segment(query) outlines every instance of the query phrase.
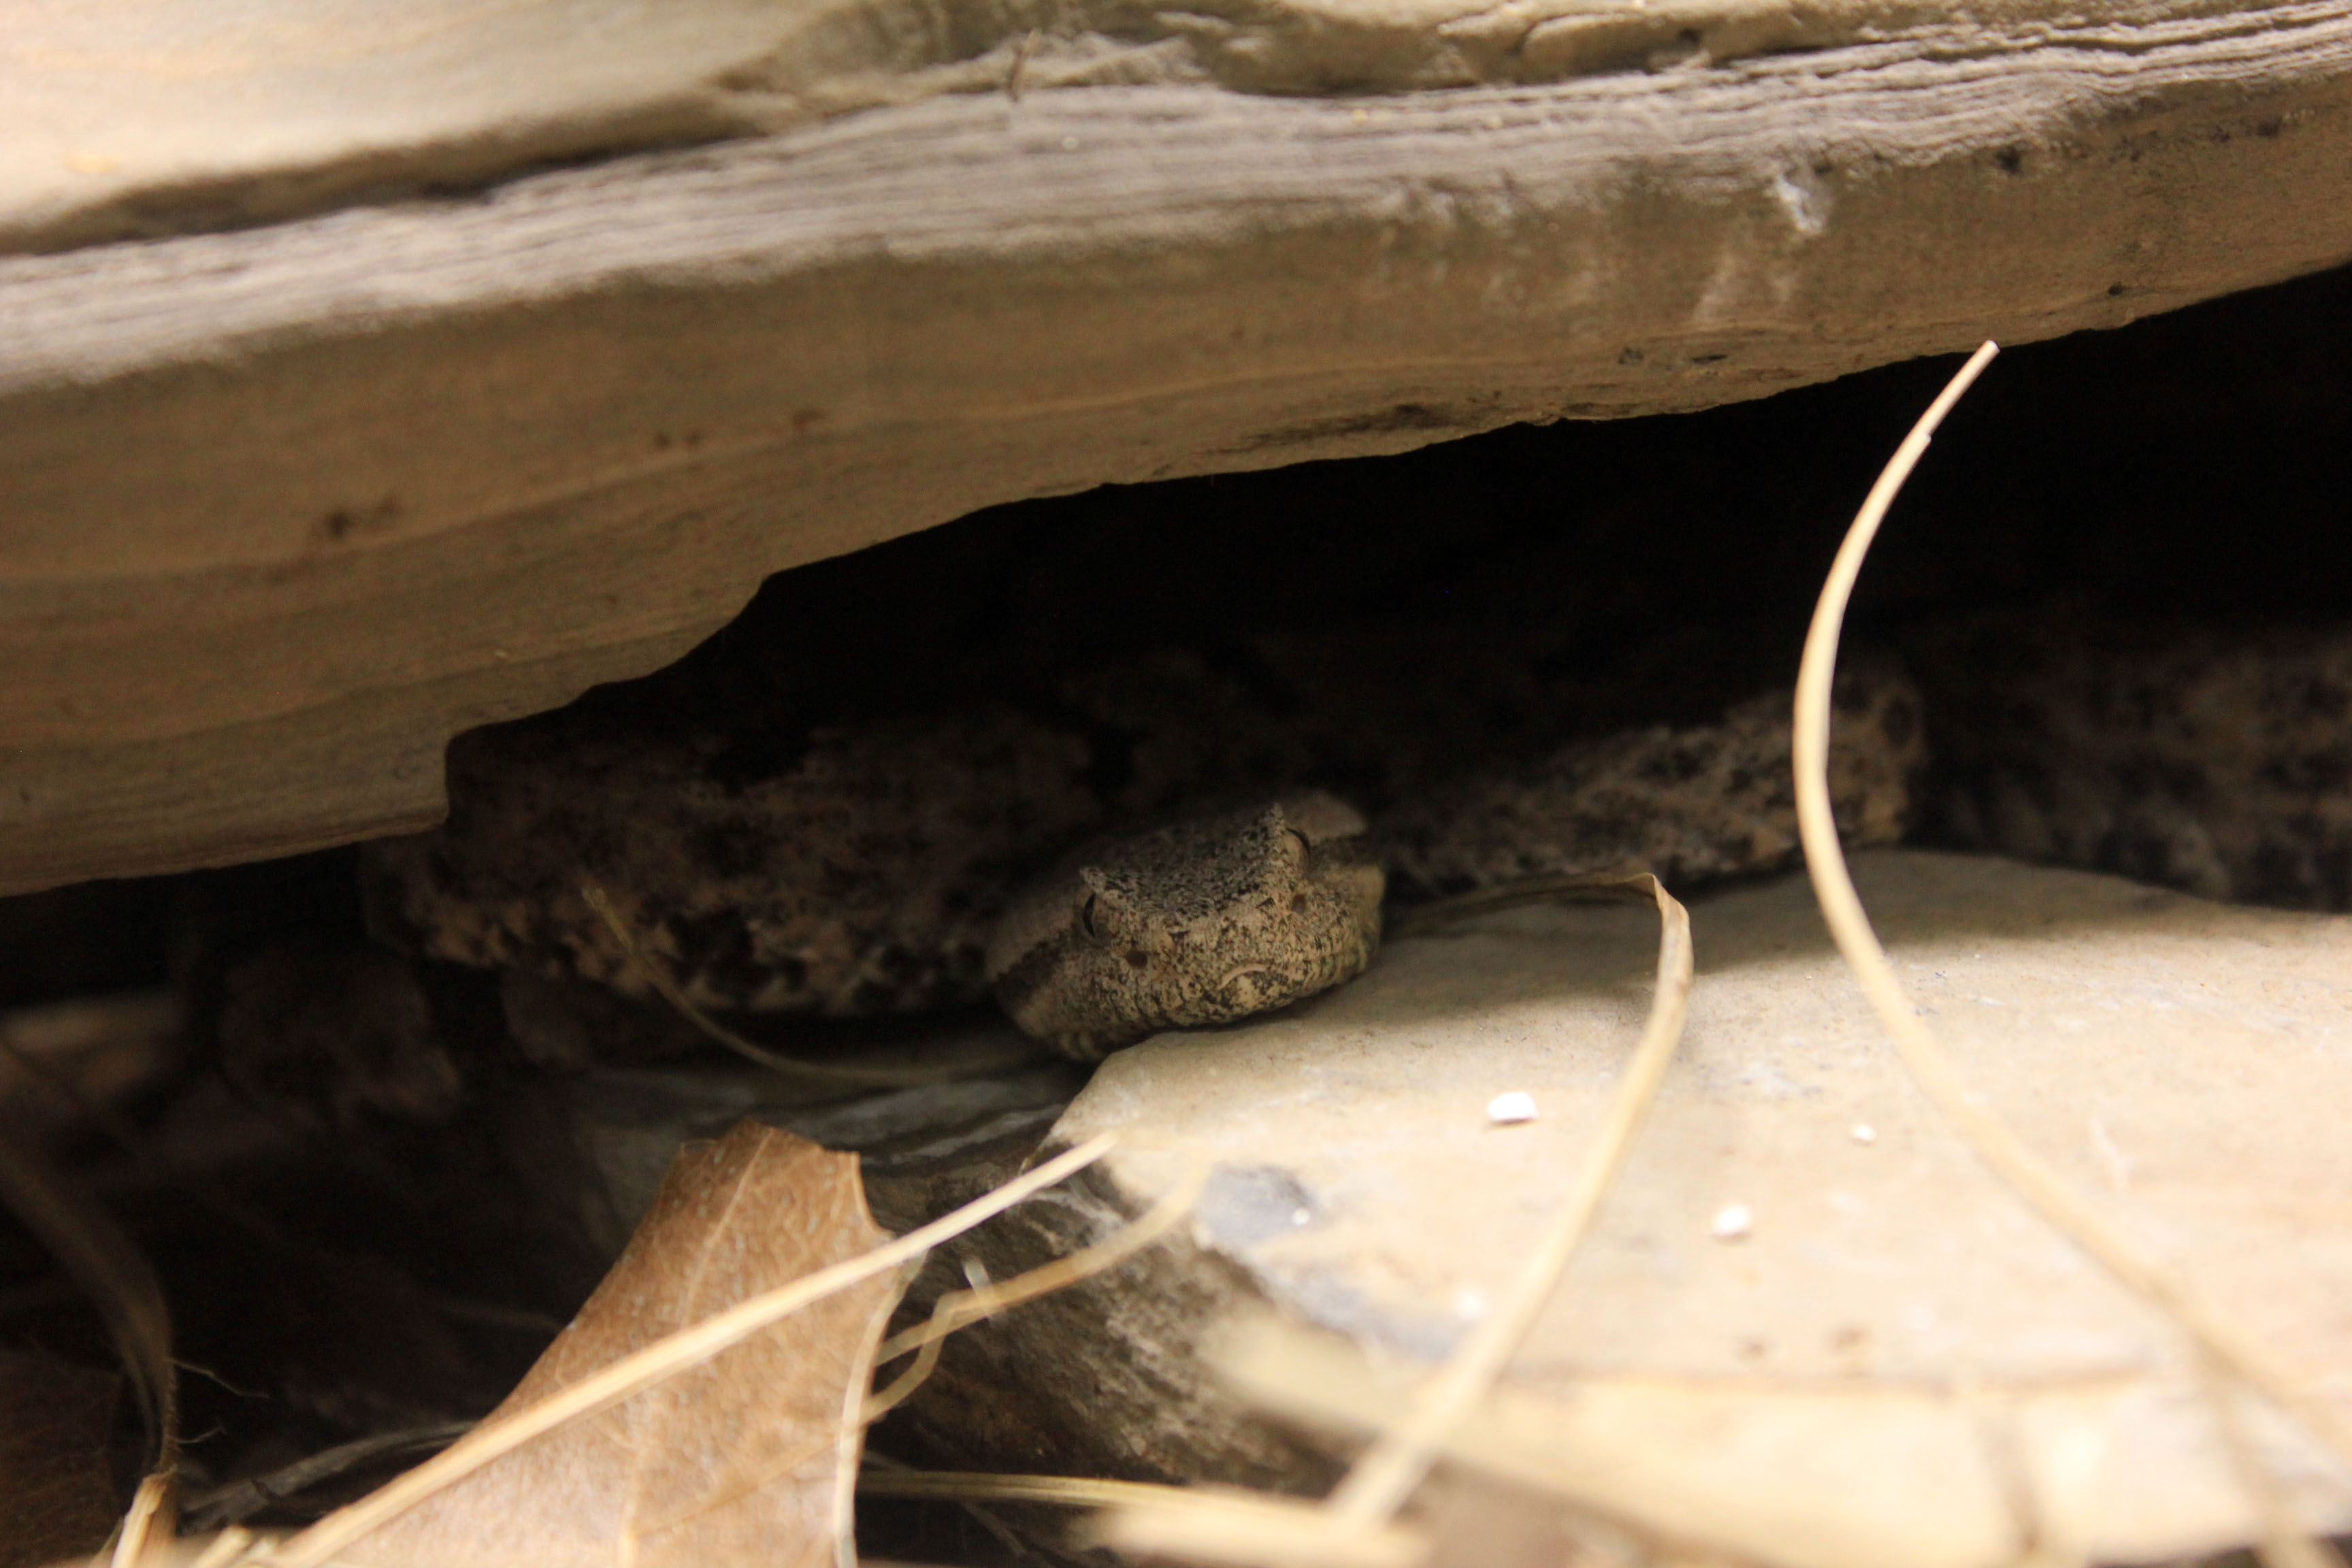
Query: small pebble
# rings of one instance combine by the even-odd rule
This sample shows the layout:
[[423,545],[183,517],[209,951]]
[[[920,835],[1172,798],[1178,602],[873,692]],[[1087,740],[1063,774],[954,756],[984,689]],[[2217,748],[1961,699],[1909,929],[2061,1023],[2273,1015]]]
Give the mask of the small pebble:
[[1851,1137],[1855,1143],[1864,1145],[1874,1144],[1877,1138],[1877,1132],[1874,1126],[1865,1122],[1854,1124],[1851,1131]]
[[1503,1125],[1528,1122],[1537,1119],[1538,1112],[1534,1098],[1528,1092],[1514,1090],[1496,1095],[1487,1105],[1486,1113],[1491,1124]]
[[1710,1226],[1711,1234],[1718,1241],[1734,1241],[1746,1238],[1752,1231],[1753,1216],[1749,1208],[1741,1203],[1724,1205],[1715,1215]]

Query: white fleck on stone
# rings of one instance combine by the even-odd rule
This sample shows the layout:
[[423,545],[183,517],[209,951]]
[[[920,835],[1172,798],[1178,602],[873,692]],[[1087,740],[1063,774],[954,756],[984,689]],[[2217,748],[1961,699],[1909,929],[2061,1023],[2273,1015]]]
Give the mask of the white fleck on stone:
[[1310,1211],[1303,1207],[1293,1209],[1290,1215],[1290,1222],[1293,1226],[1302,1227],[1309,1224],[1312,1218]]
[[1491,1124],[1503,1125],[1528,1122],[1538,1119],[1538,1111],[1532,1095],[1520,1089],[1497,1094],[1487,1104],[1486,1114]]
[[1066,135],[1061,140],[1060,146],[1065,151],[1076,151],[1078,146],[1078,140],[1074,136]]
[[1878,1135],[1876,1130],[1872,1124],[1865,1122],[1857,1122],[1852,1128],[1850,1135],[1854,1143],[1867,1146],[1875,1142]]
[[2095,1116],[2087,1121],[2090,1140],[2103,1164],[2112,1187],[2118,1192],[2129,1191],[2136,1164],[2116,1143],[2101,1118]]
[[1772,189],[1797,234],[1810,238],[1823,232],[1828,226],[1832,198],[1830,188],[1807,168],[1782,171],[1775,175]]
[[1711,1223],[1710,1233],[1717,1240],[1728,1242],[1744,1239],[1751,1234],[1753,1226],[1753,1214],[1747,1205],[1735,1203],[1726,1205],[1717,1211]]
[[1482,1291],[1465,1287],[1456,1291],[1453,1300],[1453,1309],[1456,1316],[1465,1321],[1475,1321],[1483,1318],[1487,1309],[1487,1302]]

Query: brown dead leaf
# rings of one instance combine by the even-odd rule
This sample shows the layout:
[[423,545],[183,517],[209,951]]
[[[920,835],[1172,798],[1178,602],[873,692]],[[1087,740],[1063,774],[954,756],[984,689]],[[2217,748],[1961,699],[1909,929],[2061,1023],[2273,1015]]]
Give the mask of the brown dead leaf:
[[[900,1289],[884,1275],[832,1296],[658,1386],[499,1458],[359,1542],[338,1560],[379,1568],[634,1568],[816,1565],[849,1561],[850,1501],[863,1432],[858,1418],[880,1334]],[[791,1134],[745,1121],[718,1142],[691,1145],[676,1159],[653,1207],[602,1287],[491,1419],[542,1400],[667,1334],[889,1240],[867,1215],[856,1156],[832,1153]]]
[[117,1375],[28,1355],[0,1352],[0,1568],[24,1568],[90,1552],[105,1541],[116,1520],[118,1508],[106,1452],[121,1382]]

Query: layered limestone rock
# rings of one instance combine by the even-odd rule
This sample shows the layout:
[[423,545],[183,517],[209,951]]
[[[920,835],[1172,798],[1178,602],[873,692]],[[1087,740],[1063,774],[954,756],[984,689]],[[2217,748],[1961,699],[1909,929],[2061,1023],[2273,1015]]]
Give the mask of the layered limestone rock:
[[660,665],[728,619],[764,575],[1004,501],[1096,485],[1393,450],[1517,421],[1696,409],[1918,355],[2104,326],[2352,256],[2352,23],[2336,5],[2153,3],[2079,12],[2018,0],[1953,9],[1874,0],[1792,9],[1748,0],[1513,4],[1289,0],[1172,13],[1120,5],[917,7],[898,0],[605,5],[278,7],[152,0],[22,17],[0,79],[0,889],[234,860],[425,826],[443,810],[440,755],[448,736]]

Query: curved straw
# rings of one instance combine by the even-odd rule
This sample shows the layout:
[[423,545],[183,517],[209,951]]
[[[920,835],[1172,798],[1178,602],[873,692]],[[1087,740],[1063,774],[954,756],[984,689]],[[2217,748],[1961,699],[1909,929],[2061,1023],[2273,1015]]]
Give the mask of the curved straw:
[[[1564,879],[1537,897],[1563,891],[1615,890],[1654,900],[1662,924],[1654,996],[1643,1036],[1621,1080],[1603,1123],[1570,1190],[1534,1242],[1533,1252],[1500,1303],[1465,1341],[1402,1422],[1384,1432],[1359,1459],[1325,1503],[1326,1515],[1358,1530],[1388,1520],[1422,1480],[1447,1436],[1478,1402],[1515,1352],[1594,1217],[1658,1091],[1681,1038],[1695,968],[1687,912],[1652,874]],[[1527,900],[1497,899],[1486,908]]]
[[1285,1496],[1209,1486],[1176,1486],[1069,1477],[956,1472],[887,1472],[869,1468],[859,1477],[860,1495],[945,1500],[965,1502],[1023,1502],[1097,1509],[1133,1531],[1163,1527],[1171,1533],[1145,1546],[1095,1527],[1081,1526],[1080,1542],[1139,1552],[1146,1559],[1244,1563],[1258,1568],[1418,1568],[1429,1558],[1432,1542],[1417,1529],[1390,1524],[1354,1525],[1339,1521],[1321,1505]]
[[149,1466],[117,1528],[106,1560],[115,1568],[131,1568],[161,1552],[177,1532],[180,1414],[171,1315],[161,1284],[144,1255],[104,1208],[34,1152],[0,1137],[0,1202],[51,1254],[104,1322],[148,1429]]
[[1205,1494],[1201,1489],[1156,1483],[1064,1476],[943,1471],[869,1469],[860,1475],[856,1489],[861,1495],[890,1498],[1036,1503],[1081,1507],[1102,1507],[1130,1503],[1151,1505],[1192,1500]]
[[2273,1400],[2352,1465],[2352,1430],[2246,1334],[2194,1299],[2184,1286],[2124,1238],[1993,1114],[1976,1104],[1904,989],[1873,930],[1851,879],[1839,842],[1827,781],[1832,685],[1844,614],[1859,571],[1891,502],[1926,449],[1938,423],[1998,351],[1990,341],[1975,353],[1921,418],[1882,472],[1848,531],[1822,587],[1806,641],[1796,689],[1793,755],[1798,819],[1806,860],[1826,925],[1907,1069],[1941,1116],[1959,1133],[1980,1161],[2042,1217],[2124,1284],[2177,1323],[2216,1362]]
[[882,1342],[874,1357],[877,1367],[915,1352],[917,1363],[867,1400],[860,1419],[871,1425],[918,1390],[936,1368],[945,1340],[958,1330],[1119,1266],[1160,1240],[1190,1215],[1206,1187],[1211,1172],[1206,1161],[1201,1161],[1145,1215],[1108,1237],[1004,1281],[943,1295],[937,1300],[930,1319]]

